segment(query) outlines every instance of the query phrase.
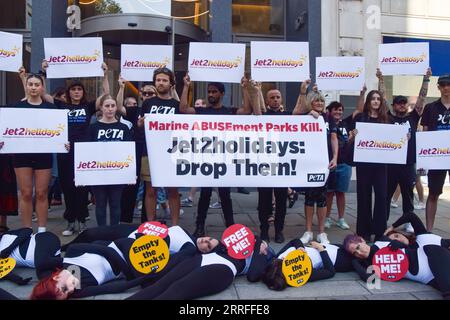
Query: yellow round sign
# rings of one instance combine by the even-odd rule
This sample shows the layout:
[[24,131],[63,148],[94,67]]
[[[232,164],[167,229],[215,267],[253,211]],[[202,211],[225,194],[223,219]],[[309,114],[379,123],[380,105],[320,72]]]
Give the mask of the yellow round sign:
[[307,283],[311,275],[312,270],[312,266],[311,261],[309,257],[306,252],[297,249],[289,253],[283,261],[282,267],[282,271],[288,285],[295,287],[301,286]]
[[131,263],[136,270],[144,274],[148,274],[153,271],[157,273],[161,271],[167,264],[169,260],[169,249],[166,242],[158,236],[150,235],[146,235],[137,239],[133,244],[130,249],[129,255]]
[[9,258],[1,259],[0,260],[0,279],[4,277],[10,273],[14,268],[16,264],[16,262],[14,258],[8,257]]

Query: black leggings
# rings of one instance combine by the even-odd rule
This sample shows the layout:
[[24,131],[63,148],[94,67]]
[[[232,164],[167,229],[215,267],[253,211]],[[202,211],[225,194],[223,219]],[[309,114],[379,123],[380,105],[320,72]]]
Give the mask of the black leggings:
[[283,230],[286,213],[286,207],[288,188],[258,188],[258,215],[260,223],[260,227],[261,231],[266,232],[269,228],[268,218],[272,213],[272,190],[275,195],[275,219],[274,224],[276,232],[280,232]]
[[197,255],[179,264],[156,283],[146,288],[127,298],[129,300],[176,300],[193,299],[218,293],[224,290],[230,286],[234,279],[233,273],[228,266],[220,264],[214,264],[201,267],[202,255]]
[[36,234],[35,238],[36,244],[34,256],[34,259],[37,277],[40,279],[44,278],[50,275],[57,268],[61,266],[62,260],[60,254],[56,255],[57,251],[61,249],[60,241],[59,237],[54,234],[50,232],[44,232]]
[[[230,188],[225,187],[221,188],[219,186],[218,192],[224,216],[226,227],[230,226],[234,224],[232,201],[230,195]],[[204,225],[208,211],[210,203],[210,199],[212,194],[212,188],[201,187],[200,197],[198,204],[198,212],[196,222],[197,225]]]
[[62,251],[66,251],[67,247],[71,244],[76,243],[88,243],[99,240],[109,241],[113,241],[121,238],[125,238],[139,227],[139,225],[119,224],[120,225],[108,226],[102,226],[88,229],[79,234],[76,238],[67,244],[63,245],[61,248]]
[[450,300],[450,253],[448,249],[440,246],[434,245],[427,245],[423,247],[428,259],[429,266],[435,278],[429,284],[438,289],[446,300]]

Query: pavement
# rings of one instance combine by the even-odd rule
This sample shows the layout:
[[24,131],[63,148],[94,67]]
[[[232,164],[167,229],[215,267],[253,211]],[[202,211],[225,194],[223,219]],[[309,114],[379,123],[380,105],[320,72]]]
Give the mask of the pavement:
[[[218,294],[202,298],[202,300],[271,300],[367,300],[441,300],[442,298],[438,291],[429,286],[403,279],[396,283],[382,281],[379,289],[371,289],[353,272],[337,273],[333,278],[321,281],[309,283],[299,288],[290,287],[283,291],[277,292],[270,290],[262,283],[248,283],[245,277],[238,277],[228,289]],[[259,227],[257,211],[257,193],[255,189],[250,189],[251,193],[248,195],[232,192],[233,207],[235,214],[235,222],[248,226],[255,234],[259,234]],[[355,184],[353,180],[350,190],[346,197],[346,220],[350,226],[350,230],[343,230],[334,224],[327,232],[329,240],[333,243],[341,243],[347,234],[355,232],[356,228],[356,201]],[[305,220],[302,195],[292,208],[288,209],[284,232],[286,242],[294,238],[300,237],[305,230]],[[445,187],[444,192],[439,202],[435,225],[433,232],[445,238],[450,238],[450,187]],[[34,269],[17,268],[16,272],[24,277],[33,277],[32,281],[26,286],[18,286],[8,281],[0,281],[0,287],[22,299],[27,299],[37,281]],[[62,245],[70,241],[76,236],[66,237],[61,236],[61,232],[66,228],[66,222],[62,217],[64,206],[56,206],[49,213],[48,230],[60,236]],[[206,225],[207,234],[219,239],[224,229],[224,220],[220,209],[209,209]],[[196,207],[191,208],[183,208],[184,213],[180,218],[179,225],[193,232]],[[90,297],[84,299],[93,300],[121,300],[136,292],[139,288],[133,288],[123,293]],[[399,208],[392,208],[389,223],[394,222],[401,214],[401,204]],[[91,205],[88,226],[92,227],[96,226],[95,217],[95,207]],[[9,218],[8,224],[9,228],[20,228],[20,221],[18,217]],[[274,231],[272,227],[270,231],[271,240],[270,245],[277,251],[285,244],[278,244],[273,241]],[[336,208],[334,204],[331,216],[335,223],[337,219]],[[417,214],[425,221],[425,210],[416,210]],[[317,223],[314,219],[314,236],[317,236]],[[187,194],[188,189],[182,188],[183,199]],[[215,202],[217,196],[214,192],[210,203]],[[141,218],[135,218],[134,222],[139,223]],[[162,209],[158,213],[158,217],[163,215]],[[170,218],[167,222],[170,227]]]

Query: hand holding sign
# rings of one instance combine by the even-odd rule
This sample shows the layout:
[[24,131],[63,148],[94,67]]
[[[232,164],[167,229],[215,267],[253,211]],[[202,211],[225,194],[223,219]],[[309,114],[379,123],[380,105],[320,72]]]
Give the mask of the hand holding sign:
[[[378,267],[379,272],[376,273],[382,280],[387,281],[393,282],[401,280],[406,274],[408,272],[409,264],[407,257],[401,250],[396,250],[394,251],[390,248],[386,247],[377,251],[373,257],[372,262],[374,266]],[[377,270],[377,268],[374,269]]]
[[255,238],[253,234],[250,229],[243,225],[239,224],[234,224],[225,230],[222,236],[222,243],[226,246],[228,250],[228,254],[233,258],[238,259],[245,259],[251,256],[253,252],[255,243]]
[[289,253],[283,261],[282,268],[282,272],[285,277],[287,284],[294,287],[298,287],[306,284],[310,277],[311,276],[312,268],[311,260],[305,251],[297,249]]

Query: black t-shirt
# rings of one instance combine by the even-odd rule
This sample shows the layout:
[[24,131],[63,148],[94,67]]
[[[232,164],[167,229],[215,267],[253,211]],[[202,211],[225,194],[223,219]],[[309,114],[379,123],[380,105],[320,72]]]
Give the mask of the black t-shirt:
[[338,122],[340,123],[336,123],[337,130],[338,146],[339,144],[338,158],[337,163],[340,164],[345,163],[345,162],[347,158],[347,146],[349,139],[349,134],[352,120],[352,115],[351,115],[346,118],[345,118]]
[[[173,98],[169,99],[162,99],[158,97],[152,97],[152,98],[145,100],[142,106],[140,114],[142,117],[146,114],[167,114],[165,115],[174,114],[180,114],[179,107],[179,102]],[[140,140],[145,141],[145,132],[143,128],[138,128],[136,136],[136,141]],[[143,154],[145,156],[148,154],[146,145],[145,143]]]
[[441,99],[440,99],[426,105],[422,117],[421,124],[428,127],[428,131],[450,130],[450,107],[448,110],[442,103]]
[[290,111],[275,111],[269,108],[267,108],[267,111],[262,115],[292,115],[292,112]]
[[99,121],[89,126],[89,141],[132,141],[132,135],[131,131],[126,124],[120,122],[110,123],[103,123]]
[[389,112],[389,117],[390,123],[400,125],[404,125],[408,126],[409,125],[411,137],[408,142],[407,160],[406,164],[414,164],[416,155],[416,135],[417,127],[420,117],[416,110],[414,110],[408,114],[404,117],[399,117],[394,115]]
[[56,106],[61,109],[69,109],[68,116],[68,136],[71,143],[75,142],[86,141],[88,133],[88,129],[90,122],[92,116],[96,111],[95,101],[83,104],[76,105],[72,104],[66,104],[60,101],[56,100],[55,101]]
[[26,100],[24,100],[10,105],[7,107],[16,108],[30,108],[49,109],[56,109],[57,107],[57,106],[51,103],[44,101],[42,101],[42,103],[38,105],[35,105],[30,103]]
[[223,106],[220,108],[215,108],[208,106],[210,107],[202,108],[196,108],[196,114],[201,115],[231,115],[235,114],[235,111],[231,108],[226,108],[228,107]]
[[[328,157],[330,162],[333,156],[333,152],[331,142],[331,133],[336,133],[336,135],[338,130],[335,121],[329,114],[325,113],[320,114],[320,115],[324,120],[327,132],[327,141]],[[309,113],[310,112],[302,114],[303,115],[308,115]]]

